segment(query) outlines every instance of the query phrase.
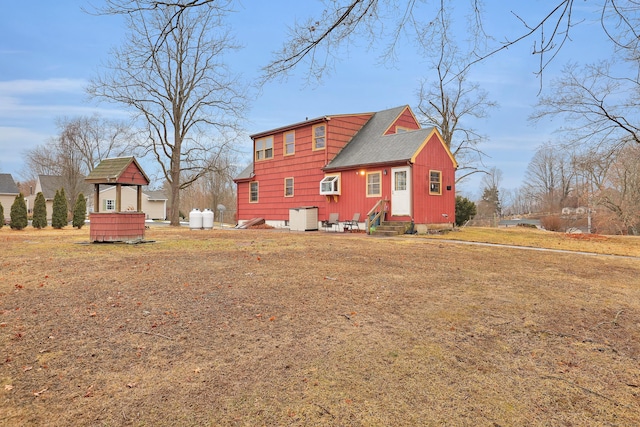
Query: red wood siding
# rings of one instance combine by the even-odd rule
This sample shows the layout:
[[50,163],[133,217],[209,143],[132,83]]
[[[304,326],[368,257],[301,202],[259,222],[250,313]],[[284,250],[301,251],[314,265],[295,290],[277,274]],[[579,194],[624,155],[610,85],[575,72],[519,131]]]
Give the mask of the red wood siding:
[[[237,219],[242,222],[259,216],[268,220],[281,221],[289,219],[289,209],[304,206],[318,206],[318,220],[328,219],[330,213],[338,212],[340,221],[351,219],[355,213],[360,213],[363,223],[368,212],[381,198],[391,200],[391,168],[407,164],[389,164],[382,167],[342,170],[340,182],[341,194],[337,197],[319,195],[319,183],[325,175],[322,169],[367,121],[372,115],[334,116],[327,123],[327,145],[325,150],[312,151],[312,124],[304,124],[295,129],[295,155],[283,156],[283,131],[274,133],[274,158],[254,162],[254,181],[258,182],[259,188],[258,203],[249,203],[250,181],[238,181],[237,210]],[[455,166],[435,132],[417,156],[412,167],[412,216],[392,218],[396,220],[414,219],[417,224],[448,223],[453,222],[455,217]],[[382,172],[381,197],[366,197],[367,172]],[[429,195],[428,188],[429,170],[439,170],[442,174],[442,195]],[[392,125],[393,133],[396,125],[417,130],[419,126],[408,107]],[[294,177],[294,197],[284,197],[285,179],[289,177]]]
[[[416,159],[413,169],[413,201],[414,221],[419,224],[452,223],[455,219],[455,169],[452,161],[437,135],[434,133]],[[442,172],[442,187],[441,195],[435,195],[429,194],[429,170],[436,170]]]
[[409,108],[407,107],[397,119],[387,130],[384,135],[392,134],[396,134],[396,127],[401,127],[409,129],[420,129],[420,126],[415,117]]
[[329,129],[327,149],[327,163],[336,156],[339,152],[364,125],[371,117],[371,113],[366,115],[333,117],[329,123]]
[[135,185],[148,185],[149,183],[144,177],[143,173],[139,169],[134,162],[131,162],[125,170],[120,176],[116,182],[122,184]]
[[[319,184],[324,176],[322,169],[344,146],[372,115],[359,115],[332,117],[327,123],[327,142],[325,150],[312,150],[312,124],[306,125],[295,129],[295,154],[284,156],[283,132],[274,133],[274,158],[254,162],[254,181],[258,182],[259,188],[258,203],[249,203],[249,182],[238,182],[237,218],[242,221],[257,217],[262,217],[269,220],[289,220],[289,208],[305,206],[319,206],[319,219],[325,219],[324,213],[326,201],[326,197],[319,194]],[[284,181],[290,177],[294,177],[294,197],[284,197]]]

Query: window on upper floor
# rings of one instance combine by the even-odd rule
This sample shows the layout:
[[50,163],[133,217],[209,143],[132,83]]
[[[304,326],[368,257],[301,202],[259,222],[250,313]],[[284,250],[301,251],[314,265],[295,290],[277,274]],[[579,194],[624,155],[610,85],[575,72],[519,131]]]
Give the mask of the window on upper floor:
[[116,206],[115,202],[116,201],[112,199],[108,199],[104,201],[104,209],[107,211],[114,211]]
[[433,170],[429,172],[429,194],[436,195],[440,195],[442,188],[442,173],[439,171],[433,171]]
[[284,133],[283,142],[284,146],[283,148],[283,152],[285,156],[294,154],[295,152],[295,131],[292,131]]
[[324,149],[326,146],[326,124],[321,124],[313,127],[312,134],[313,132],[313,149],[316,150]]
[[381,175],[382,175],[380,171],[374,172],[367,173],[367,187],[366,191],[367,193],[367,197],[377,197],[381,196]]
[[285,178],[284,183],[284,196],[287,197],[293,197],[294,195],[294,178],[292,177],[288,177],[290,178]]
[[255,159],[256,161],[268,159],[273,158],[273,136],[257,139],[255,142]]
[[324,177],[320,182],[320,195],[340,195],[340,184],[339,175],[330,175]]
[[258,201],[258,192],[259,186],[257,181],[252,181],[254,182],[250,182],[249,202],[252,203],[257,203]]

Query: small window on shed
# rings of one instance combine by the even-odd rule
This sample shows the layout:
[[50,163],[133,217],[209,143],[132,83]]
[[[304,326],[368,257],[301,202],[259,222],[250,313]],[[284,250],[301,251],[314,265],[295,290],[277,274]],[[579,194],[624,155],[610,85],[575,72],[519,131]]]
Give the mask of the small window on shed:
[[320,182],[320,195],[340,195],[339,175],[330,175],[332,176],[327,176],[323,178]]
[[431,170],[429,174],[429,194],[436,195],[440,195],[441,193],[442,175],[440,171],[435,171]]

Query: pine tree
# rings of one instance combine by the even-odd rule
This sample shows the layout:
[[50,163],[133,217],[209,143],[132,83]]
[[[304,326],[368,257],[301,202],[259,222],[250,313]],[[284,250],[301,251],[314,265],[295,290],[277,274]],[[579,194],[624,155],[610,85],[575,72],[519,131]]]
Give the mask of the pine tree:
[[0,204],[0,227],[1,229],[4,225],[5,220],[4,215],[4,209],[1,203]]
[[53,228],[60,229],[66,226],[68,222],[68,210],[66,196],[63,188],[56,191],[56,195],[54,196],[53,207],[52,220],[52,224]]
[[73,219],[72,226],[81,229],[85,222],[86,212],[86,200],[83,193],[79,193],[75,202],[73,214]]
[[465,197],[460,196],[456,196],[455,207],[455,222],[457,226],[461,226],[467,221],[473,218],[477,214],[477,209],[475,203]]
[[23,194],[21,192],[15,199],[10,211],[11,221],[10,227],[13,229],[20,230],[25,228],[28,224],[27,210],[26,205]]
[[42,192],[38,192],[36,196],[34,204],[32,226],[35,228],[41,229],[47,227],[47,221],[46,202],[44,196]]

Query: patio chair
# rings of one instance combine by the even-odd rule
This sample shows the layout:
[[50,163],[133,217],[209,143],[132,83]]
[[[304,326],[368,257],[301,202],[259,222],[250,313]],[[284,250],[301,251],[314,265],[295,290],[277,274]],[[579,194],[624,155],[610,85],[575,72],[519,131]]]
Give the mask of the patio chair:
[[322,225],[325,229],[325,231],[329,228],[338,227],[339,223],[339,214],[337,213],[330,213],[328,219],[322,221]]
[[354,213],[353,218],[350,220],[345,221],[344,224],[345,232],[348,228],[352,232],[354,227],[359,231],[359,225],[360,213]]

